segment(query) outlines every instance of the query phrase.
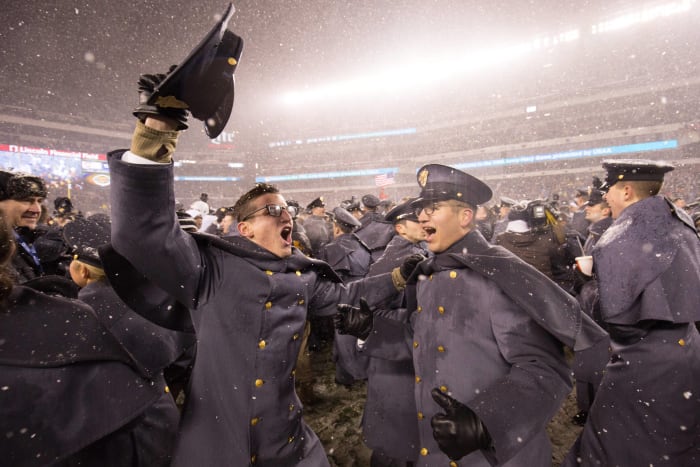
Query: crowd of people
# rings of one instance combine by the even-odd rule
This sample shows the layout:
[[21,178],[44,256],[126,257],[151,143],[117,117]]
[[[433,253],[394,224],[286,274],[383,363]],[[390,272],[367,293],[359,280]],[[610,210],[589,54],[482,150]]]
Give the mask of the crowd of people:
[[367,400],[361,424],[373,466],[551,466],[551,446],[544,428],[576,384],[579,411],[571,422],[584,427],[564,462],[565,466],[699,465],[700,461],[700,249],[698,204],[660,196],[670,164],[640,159],[604,161],[605,180],[593,179],[564,210],[560,200],[501,198],[494,205],[492,187],[468,173],[437,163],[420,167],[414,192],[395,203],[362,192],[327,211],[323,195],[302,206],[268,183],[256,183],[230,207],[211,207],[206,193],[188,207],[176,203],[172,163],[180,132],[187,128],[188,112],[181,108],[163,108],[148,102],[167,75],[144,75],[139,82],[140,104],[130,149],[109,153],[111,214],[82,215],[67,197],[54,199],[54,214],[48,215],[46,180],[33,175],[0,171],[0,426],[0,450],[7,465],[220,466],[329,466],[325,448],[303,417],[303,403],[313,403],[303,356],[321,339],[332,340],[337,384],[367,381]]

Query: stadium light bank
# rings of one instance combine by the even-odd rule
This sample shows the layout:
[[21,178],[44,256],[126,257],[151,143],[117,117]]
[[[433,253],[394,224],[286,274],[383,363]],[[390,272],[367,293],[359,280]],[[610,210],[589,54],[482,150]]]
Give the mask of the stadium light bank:
[[[348,80],[328,84],[305,90],[289,92],[282,95],[281,100],[284,105],[291,106],[317,101],[325,102],[350,97],[384,95],[398,95],[405,91],[431,85],[455,76],[483,70],[489,67],[513,61],[541,50],[545,50],[578,40],[581,36],[580,29],[572,29],[558,34],[541,36],[519,44],[471,51],[463,54],[454,54],[433,59],[423,63],[421,67],[416,67],[415,63],[397,64],[387,69]],[[697,0],[683,0],[674,2],[649,4],[601,21],[590,27],[590,35],[597,35],[629,28],[636,25],[688,12],[694,7]]]

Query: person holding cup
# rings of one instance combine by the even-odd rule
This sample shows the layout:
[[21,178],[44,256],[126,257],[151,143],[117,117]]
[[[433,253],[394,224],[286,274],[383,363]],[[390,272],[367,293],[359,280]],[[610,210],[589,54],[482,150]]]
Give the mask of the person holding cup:
[[[610,207],[604,199],[604,193],[600,188],[600,180],[594,176],[592,191],[584,208],[585,218],[590,224],[587,230],[588,235],[583,246],[582,256],[575,257],[577,270],[582,274],[577,275],[580,286],[576,287],[578,300],[584,312],[595,319],[600,314],[594,312],[597,301],[597,283],[593,275],[593,248],[602,235],[613,222]],[[593,402],[597,388],[601,381],[606,364],[609,359],[609,340],[605,339],[593,348],[585,352],[579,352],[574,355],[573,367],[576,391],[576,399],[578,410],[571,420],[575,425],[584,426],[589,410]]]
[[700,337],[696,324],[700,318],[700,239],[691,219],[682,209],[677,209],[671,201],[659,195],[665,174],[675,168],[671,165],[657,160],[605,160],[602,167],[608,172],[603,189],[614,220],[592,250],[599,303],[599,318],[610,335],[611,355],[582,433],[562,465],[582,467],[597,465],[700,465]]

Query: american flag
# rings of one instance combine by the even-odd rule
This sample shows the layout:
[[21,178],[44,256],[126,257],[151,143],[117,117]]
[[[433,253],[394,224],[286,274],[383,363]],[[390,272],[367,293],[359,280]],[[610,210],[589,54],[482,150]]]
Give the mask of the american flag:
[[394,173],[393,172],[391,173],[386,173],[380,174],[375,176],[375,184],[377,187],[381,187],[393,184],[395,183],[394,177]]

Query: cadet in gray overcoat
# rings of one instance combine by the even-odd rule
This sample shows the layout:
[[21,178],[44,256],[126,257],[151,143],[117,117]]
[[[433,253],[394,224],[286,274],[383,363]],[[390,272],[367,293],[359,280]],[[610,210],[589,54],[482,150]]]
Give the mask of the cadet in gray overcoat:
[[636,159],[604,161],[603,166],[607,171],[605,199],[611,208],[614,221],[597,242],[593,250],[594,271],[598,282],[600,318],[610,335],[611,356],[589,412],[584,430],[562,465],[568,466],[637,466],[646,465],[691,466],[700,465],[700,336],[695,324],[700,320],[700,241],[690,217],[659,194],[665,173],[673,170],[672,164]]
[[[373,450],[369,467],[393,467],[408,466],[415,458],[419,448],[418,432],[416,424],[416,412],[413,390],[414,369],[411,358],[399,361],[376,358],[368,358],[364,355],[358,355],[357,360],[366,361],[367,397],[361,422],[366,445]],[[399,266],[410,256],[428,257],[429,253],[424,245],[425,234],[420,226],[410,199],[397,206],[387,213],[385,220],[394,226],[396,234],[387,246],[382,256],[370,268],[369,277],[388,272]],[[387,318],[405,321],[407,312],[401,295],[385,305],[378,313]]]
[[[551,447],[544,428],[571,389],[570,370],[564,358],[563,343],[575,349],[586,348],[605,336],[604,332],[582,312],[576,301],[548,278],[503,248],[490,245],[474,226],[474,207],[489,200],[492,192],[483,182],[456,169],[431,163],[418,171],[418,180],[422,191],[416,203],[420,210],[419,220],[425,232],[428,247],[435,255],[419,264],[406,290],[410,320],[409,325],[365,313],[373,323],[364,351],[373,356],[387,358],[412,357],[415,370],[414,391],[417,412],[416,417],[420,441],[416,465],[427,467],[441,465],[478,466],[501,465],[551,467]],[[348,324],[355,324],[355,312],[348,312]]]
[[[213,465],[300,466],[318,467],[329,464],[319,439],[302,420],[302,408],[294,389],[294,372],[307,314],[332,315],[340,302],[357,303],[362,296],[373,304],[389,299],[402,286],[399,272],[373,278],[370,286],[361,280],[345,287],[326,263],[308,258],[292,246],[292,220],[283,197],[274,186],[259,184],[239,199],[235,206],[240,236],[223,239],[203,234],[196,236],[183,233],[175,217],[172,155],[185,114],[155,106],[136,111],[139,118],[130,151],[116,151],[108,155],[111,175],[112,247],[165,291],[192,309],[192,320],[198,340],[196,357],[173,460],[174,466]],[[154,92],[153,74],[140,82],[142,93]]]

